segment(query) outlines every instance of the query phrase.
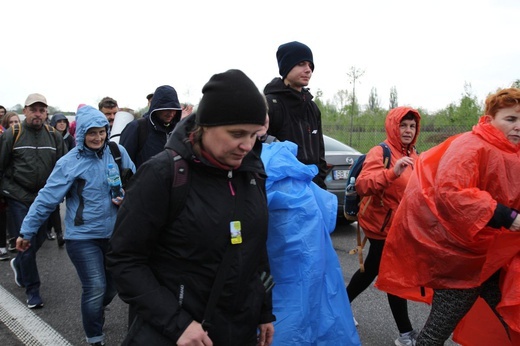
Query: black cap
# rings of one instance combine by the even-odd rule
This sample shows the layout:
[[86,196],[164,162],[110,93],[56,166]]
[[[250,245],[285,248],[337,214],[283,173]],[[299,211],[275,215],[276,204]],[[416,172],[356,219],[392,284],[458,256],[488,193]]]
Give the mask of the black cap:
[[311,68],[314,72],[314,67],[313,56],[312,52],[309,47],[302,43],[295,41],[291,42],[280,45],[277,51],[276,55],[278,63],[280,76],[281,75],[284,79],[293,67],[303,61],[307,61],[311,62]]
[[265,99],[253,82],[240,70],[233,69],[222,73],[213,75],[209,81],[204,86],[202,90],[203,96],[199,104],[196,114],[196,123],[203,126],[213,126],[239,124],[257,124],[262,125],[265,123],[267,110]]

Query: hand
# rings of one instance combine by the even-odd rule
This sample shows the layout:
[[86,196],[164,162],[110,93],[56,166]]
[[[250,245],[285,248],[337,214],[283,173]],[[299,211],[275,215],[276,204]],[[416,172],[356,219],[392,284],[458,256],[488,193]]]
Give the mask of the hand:
[[112,198],[112,204],[113,202],[116,206],[120,206],[121,205],[123,201],[123,197],[118,197],[116,198]]
[[201,324],[193,320],[187,328],[186,328],[177,341],[177,346],[194,346],[196,345],[213,346],[213,342],[211,340],[208,336],[206,331],[204,331]]
[[257,346],[270,346],[273,340],[274,331],[274,327],[272,323],[267,323],[265,324],[260,324],[258,328],[259,328],[260,332],[258,339]]
[[18,251],[22,251],[22,252],[26,250],[30,247],[30,240],[19,237],[18,237],[16,241],[16,248]]
[[520,231],[520,212],[516,217],[513,223],[509,229],[511,231]]
[[120,197],[112,198],[112,202],[117,206],[120,206],[122,204],[125,194],[125,192],[123,188],[121,188],[122,196]]
[[181,119],[183,119],[191,114],[193,110],[193,106],[194,105],[186,104],[182,107],[181,114]]
[[413,169],[414,160],[410,157],[406,156],[404,157],[403,157],[398,160],[397,161],[394,167],[394,173],[398,176],[400,176],[408,166],[412,166]]

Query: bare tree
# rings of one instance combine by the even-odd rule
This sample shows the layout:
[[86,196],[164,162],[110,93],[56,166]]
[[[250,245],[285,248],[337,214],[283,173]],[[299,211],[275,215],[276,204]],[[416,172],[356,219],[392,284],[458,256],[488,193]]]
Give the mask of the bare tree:
[[355,94],[356,81],[361,77],[362,77],[365,71],[359,69],[354,66],[351,66],[350,71],[346,74],[349,78],[350,82],[353,86],[353,89],[351,103],[350,125],[350,129],[349,144],[352,145],[353,122],[354,114],[355,113],[357,109],[356,104],[356,92]]
[[380,107],[380,101],[377,93],[377,89],[374,87],[373,87],[370,92],[368,103],[368,109],[372,111],[375,111],[379,109]]
[[333,97],[334,103],[338,105],[339,111],[341,115],[346,115],[346,111],[348,103],[349,98],[349,94],[348,90],[339,90]]
[[397,90],[395,86],[392,86],[390,90],[390,99],[389,108],[390,110],[394,108],[398,107],[398,101]]

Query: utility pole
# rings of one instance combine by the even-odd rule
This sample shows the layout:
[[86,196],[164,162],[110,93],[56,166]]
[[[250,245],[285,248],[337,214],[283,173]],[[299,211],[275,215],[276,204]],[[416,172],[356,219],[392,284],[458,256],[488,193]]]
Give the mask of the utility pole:
[[349,145],[352,146],[353,123],[354,113],[355,112],[357,108],[355,107],[356,101],[356,93],[355,95],[356,82],[359,78],[363,76],[365,71],[359,69],[354,66],[351,66],[350,70],[351,71],[346,74],[349,78],[350,83],[353,84],[353,88],[352,99],[351,107],[350,128]]

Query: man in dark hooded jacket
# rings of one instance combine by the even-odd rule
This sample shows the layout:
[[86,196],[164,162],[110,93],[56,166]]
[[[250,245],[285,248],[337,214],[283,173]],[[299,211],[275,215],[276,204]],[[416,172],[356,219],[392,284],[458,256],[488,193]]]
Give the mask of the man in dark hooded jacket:
[[131,122],[125,127],[121,134],[120,140],[120,144],[124,146],[137,168],[150,158],[163,150],[166,143],[176,124],[180,121],[182,109],[175,89],[167,84],[159,87],[155,90],[149,111],[149,116],[138,119]]

